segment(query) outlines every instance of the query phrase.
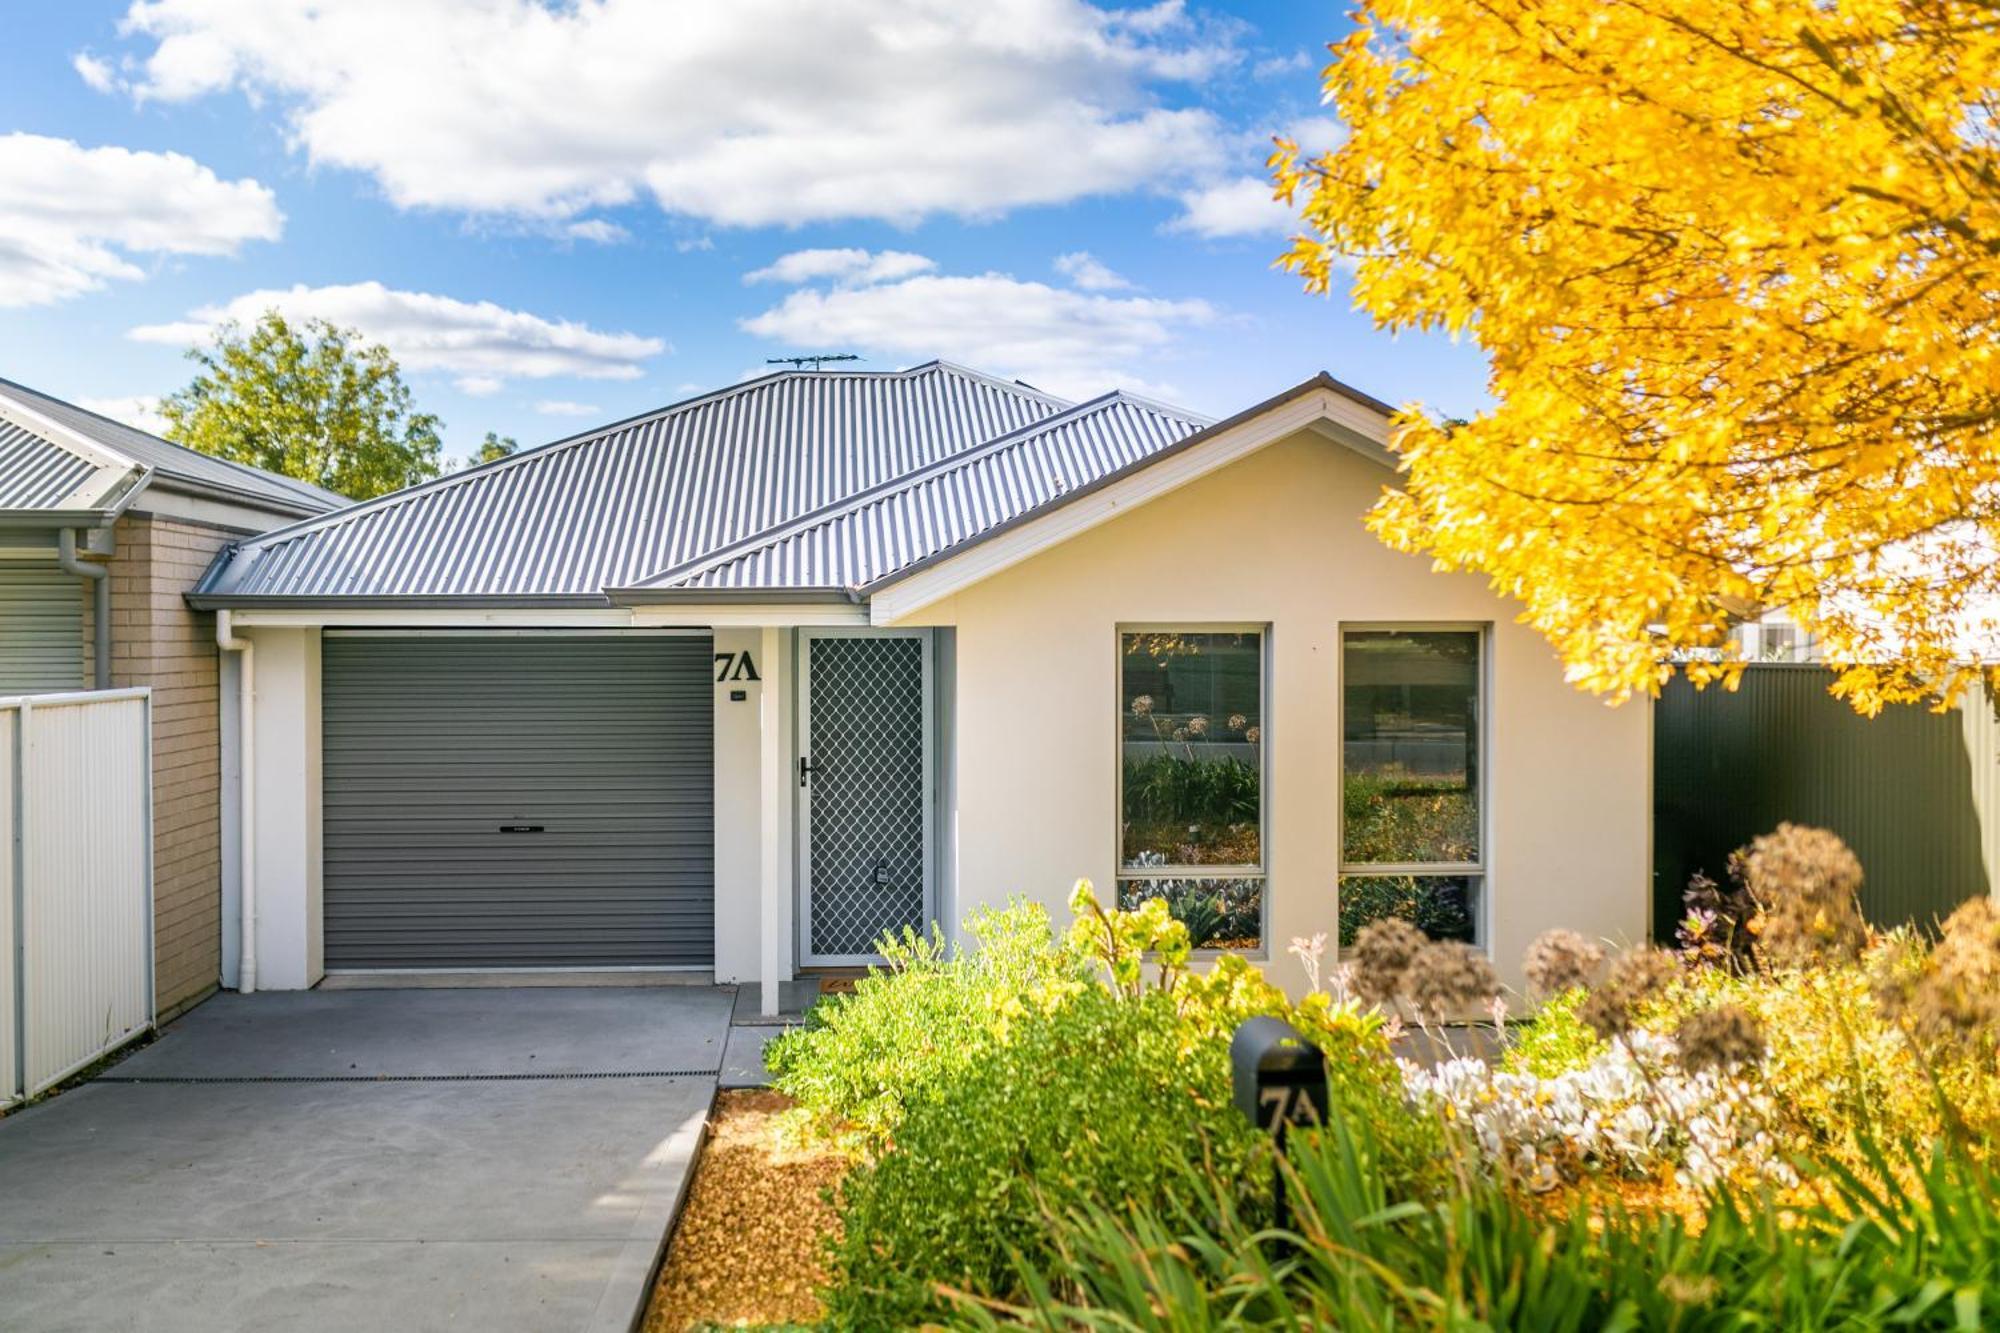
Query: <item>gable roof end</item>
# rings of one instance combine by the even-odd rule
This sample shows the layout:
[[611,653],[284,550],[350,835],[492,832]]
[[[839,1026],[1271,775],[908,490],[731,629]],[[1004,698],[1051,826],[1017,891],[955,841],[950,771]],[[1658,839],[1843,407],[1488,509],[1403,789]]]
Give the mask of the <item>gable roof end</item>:
[[845,501],[626,588],[611,590],[614,601],[641,602],[660,595],[735,594],[783,589],[859,589],[895,576],[898,572],[977,541],[984,534],[1059,501],[1066,494],[1149,459],[1202,429],[1207,419],[1117,391],[984,444]]
[[0,395],[0,514],[10,525],[97,526],[112,520],[145,485],[148,470],[137,461],[78,434]]
[[37,429],[129,460],[152,473],[156,484],[226,498],[246,500],[286,517],[317,514],[352,503],[349,498],[304,481],[222,459],[179,445],[23,385],[0,378],[0,413],[40,423]]

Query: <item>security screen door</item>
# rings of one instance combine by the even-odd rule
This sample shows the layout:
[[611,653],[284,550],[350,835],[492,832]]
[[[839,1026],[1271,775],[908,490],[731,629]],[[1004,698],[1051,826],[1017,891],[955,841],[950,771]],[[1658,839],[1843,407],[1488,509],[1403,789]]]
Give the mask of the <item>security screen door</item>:
[[803,652],[800,786],[802,834],[801,953],[807,965],[862,964],[879,959],[875,942],[886,932],[927,928],[931,919],[933,758],[930,726],[932,682],[931,638],[924,630],[805,631]]

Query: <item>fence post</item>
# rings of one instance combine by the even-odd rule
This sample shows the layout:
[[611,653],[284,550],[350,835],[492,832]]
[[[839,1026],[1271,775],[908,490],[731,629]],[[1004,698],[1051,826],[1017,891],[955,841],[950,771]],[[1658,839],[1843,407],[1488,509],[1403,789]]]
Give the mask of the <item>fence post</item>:
[[7,852],[11,860],[10,889],[11,943],[8,984],[12,1009],[12,1059],[10,1099],[25,1099],[27,1087],[26,961],[26,909],[25,751],[30,703],[22,699],[13,710],[9,766],[10,837]]

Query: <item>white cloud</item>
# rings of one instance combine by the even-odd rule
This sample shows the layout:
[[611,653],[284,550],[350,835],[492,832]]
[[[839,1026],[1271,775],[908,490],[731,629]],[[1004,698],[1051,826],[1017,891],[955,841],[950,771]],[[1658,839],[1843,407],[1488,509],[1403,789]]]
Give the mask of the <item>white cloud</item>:
[[600,244],[611,244],[629,239],[630,233],[623,227],[603,219],[592,218],[565,223],[560,234],[568,238],[589,241]]
[[102,287],[109,279],[136,280],[145,276],[133,255],[229,255],[247,241],[276,239],[283,222],[271,191],[254,180],[223,181],[206,167],[181,154],[133,151],[117,147],[85,148],[72,141],[23,133],[0,137],[0,307],[48,304]]
[[88,87],[100,93],[110,93],[117,88],[116,72],[110,62],[85,52],[80,52],[72,58],[72,67]]
[[791,286],[819,280],[835,280],[845,285],[863,285],[875,282],[897,280],[936,269],[936,263],[925,256],[901,251],[870,252],[860,248],[808,249],[785,254],[768,266],[745,274],[745,283],[775,282]]
[[467,396],[476,397],[485,397],[497,394],[505,387],[506,380],[496,376],[474,375],[460,377],[454,381],[454,387]]
[[1054,261],[1054,268],[1079,289],[1087,291],[1130,290],[1134,284],[1102,263],[1086,250],[1058,255]]
[[137,327],[128,335],[139,341],[178,345],[201,343],[226,321],[248,325],[273,308],[294,319],[321,318],[386,345],[405,370],[451,372],[461,391],[475,394],[497,390],[506,379],[566,376],[613,380],[639,378],[641,363],[670,349],[663,340],[629,333],[605,333],[571,321],[553,320],[485,301],[467,302],[435,294],[396,290],[373,281],[356,284],[252,291],[223,304],[195,309],[185,322]]
[[1273,198],[1272,183],[1260,177],[1245,176],[1187,191],[1180,195],[1183,212],[1167,224],[1167,230],[1186,232],[1210,239],[1241,237],[1284,237],[1300,229],[1300,221],[1292,209]]
[[598,405],[565,400],[542,400],[534,403],[534,410],[541,415],[569,417],[594,417],[600,414]]
[[705,234],[697,237],[677,240],[674,247],[678,253],[687,253],[712,251],[715,247],[713,239]]
[[283,114],[292,140],[314,163],[369,173],[396,206],[557,219],[648,195],[665,211],[726,225],[770,225],[866,217],[906,224],[937,214],[982,218],[1012,209],[1199,181],[1224,168],[1231,142],[1213,112],[1189,103],[1194,86],[1239,60],[1239,24],[1191,18],[1176,4],[1119,12],[1076,0],[823,0],[733,0],[731,4],[669,5],[653,0],[604,0],[562,5],[523,0],[132,0],[124,20],[136,99],[175,102],[237,90]]
[[143,396],[115,396],[111,397],[79,397],[76,403],[87,410],[156,435],[164,435],[169,424],[161,411],[158,397]]
[[1258,79],[1270,79],[1301,72],[1312,67],[1313,59],[1311,52],[1302,50],[1283,56],[1272,57],[1257,61],[1252,68],[1253,76]]
[[1118,386],[1169,397],[1173,390],[1148,374],[1155,362],[1172,357],[1182,332],[1215,321],[1218,312],[1206,302],[1090,294],[992,273],[964,277],[926,273],[864,286],[830,285],[800,288],[772,308],[740,323],[747,332],[793,347],[858,351],[883,362],[906,363],[940,357],[1024,380],[1066,397],[1085,398]]

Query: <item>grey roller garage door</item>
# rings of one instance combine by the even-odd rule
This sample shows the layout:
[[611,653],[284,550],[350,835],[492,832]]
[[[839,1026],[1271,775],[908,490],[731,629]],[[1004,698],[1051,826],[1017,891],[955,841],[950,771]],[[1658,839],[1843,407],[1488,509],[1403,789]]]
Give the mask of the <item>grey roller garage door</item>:
[[713,958],[713,829],[711,640],[686,636],[403,636],[327,633],[322,651],[325,959],[328,968],[703,966]]

